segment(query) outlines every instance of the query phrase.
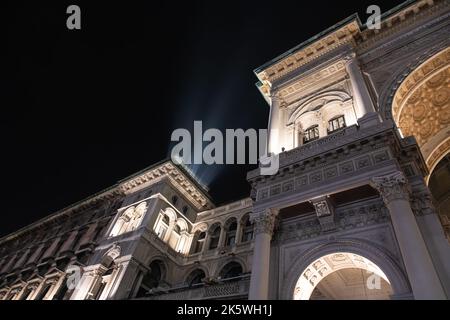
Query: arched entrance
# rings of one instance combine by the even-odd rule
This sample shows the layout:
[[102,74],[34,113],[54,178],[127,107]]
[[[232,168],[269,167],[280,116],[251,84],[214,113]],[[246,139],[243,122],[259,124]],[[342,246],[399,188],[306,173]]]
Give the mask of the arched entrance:
[[[436,166],[450,151],[450,48],[446,48],[432,57],[416,68],[404,79],[394,95],[392,106],[392,117],[403,137],[414,136],[418,144],[429,171],[426,181],[428,185]],[[440,180],[439,175],[435,174],[433,180],[435,185],[447,185],[444,180]],[[446,193],[450,192],[450,184],[446,191],[436,187],[431,190],[434,198],[438,197],[436,190]]]
[[293,296],[294,300],[325,299],[389,299],[393,292],[390,282],[384,272],[374,263],[368,259],[360,255],[348,252],[336,252],[320,257],[309,264],[301,274],[296,284]]
[[[363,270],[365,280],[365,284],[369,280],[369,287],[378,286],[376,281],[380,280],[381,288],[388,289],[384,281],[391,287],[390,291],[386,290],[386,295],[375,299],[384,299],[388,298],[399,299],[412,299],[413,295],[405,272],[391,253],[384,248],[362,239],[336,239],[332,241],[317,245],[306,251],[299,252],[292,262],[286,269],[285,280],[280,288],[280,297],[287,300],[294,299],[310,299],[314,290],[321,281],[334,272],[339,271],[341,273],[345,272],[344,276],[350,277],[346,270],[355,271],[349,269],[358,269],[360,275]],[[365,295],[360,295],[351,299],[373,299]],[[318,297],[315,292],[312,298]],[[350,299],[348,296],[341,299]],[[302,285],[307,281],[309,284]],[[378,275],[379,279],[375,279]]]
[[409,74],[401,84],[397,90],[394,97],[392,107],[392,116],[403,136],[414,136],[416,139],[429,169],[431,171],[437,163],[450,149],[450,48],[447,48],[429,59]]

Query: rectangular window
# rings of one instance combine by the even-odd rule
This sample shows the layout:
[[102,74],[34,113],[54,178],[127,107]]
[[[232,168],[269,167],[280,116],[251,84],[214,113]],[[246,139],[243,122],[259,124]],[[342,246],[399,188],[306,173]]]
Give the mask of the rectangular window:
[[307,143],[311,141],[315,140],[319,138],[319,129],[317,125],[312,127],[311,127],[306,130],[305,129],[303,140],[304,143]]
[[344,128],[346,125],[344,116],[340,116],[335,118],[334,118],[328,122],[328,133],[331,133],[340,129]]

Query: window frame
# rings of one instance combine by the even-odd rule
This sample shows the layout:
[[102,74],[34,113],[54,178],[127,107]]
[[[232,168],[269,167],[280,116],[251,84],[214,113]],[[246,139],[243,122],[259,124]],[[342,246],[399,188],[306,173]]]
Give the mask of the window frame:
[[[305,144],[316,140],[320,138],[319,126],[317,125],[313,125],[309,127],[303,132],[303,144]],[[312,137],[311,138],[311,133],[314,133]]]
[[[345,128],[346,126],[345,116],[344,115],[340,115],[334,117],[329,120],[328,119],[327,133],[330,134],[338,131]],[[342,120],[342,126],[341,124],[339,120]],[[337,125],[337,127],[334,126],[335,122]]]

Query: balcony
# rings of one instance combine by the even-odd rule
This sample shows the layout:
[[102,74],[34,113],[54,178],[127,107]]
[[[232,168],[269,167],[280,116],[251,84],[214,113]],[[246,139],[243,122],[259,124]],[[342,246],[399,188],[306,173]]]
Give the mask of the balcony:
[[[326,136],[307,143],[303,145],[287,151],[281,152],[279,155],[279,169],[287,167],[305,160],[344,146],[357,140],[363,140],[387,130],[393,128],[393,122],[386,120],[381,122],[371,116],[366,118],[369,121],[376,121],[377,124],[370,123],[367,125],[354,125],[343,128],[333,132]],[[259,177],[261,174],[261,167],[252,171],[248,172],[247,177],[250,180]],[[362,120],[360,120],[361,124],[364,124]]]
[[173,288],[169,289],[165,292],[160,292],[147,297],[136,299],[137,300],[203,300],[226,299],[247,299],[249,290],[250,282],[249,275],[245,275],[238,280],[234,279],[228,279],[228,281],[220,282],[216,284],[202,284],[198,287],[194,288],[185,287]]

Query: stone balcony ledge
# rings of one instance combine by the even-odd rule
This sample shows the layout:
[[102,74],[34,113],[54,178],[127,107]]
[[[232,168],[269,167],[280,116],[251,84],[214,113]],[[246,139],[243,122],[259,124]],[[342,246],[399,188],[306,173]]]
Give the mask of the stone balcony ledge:
[[[176,288],[170,289],[165,293],[150,296],[136,299],[137,300],[202,300],[230,298],[239,299],[247,298],[249,290],[250,282],[249,276],[245,276],[239,281],[234,281],[224,282],[212,285],[205,285],[195,288]],[[173,290],[173,292],[169,291]]]
[[[361,139],[367,138],[384,131],[393,128],[394,124],[389,120],[382,121],[375,120],[370,126],[356,125],[349,126],[327,136],[300,146],[291,150],[286,151],[279,154],[279,169],[287,167],[291,165],[336,149]],[[247,179],[249,180],[254,179],[261,175],[261,168],[258,168],[247,173]]]

